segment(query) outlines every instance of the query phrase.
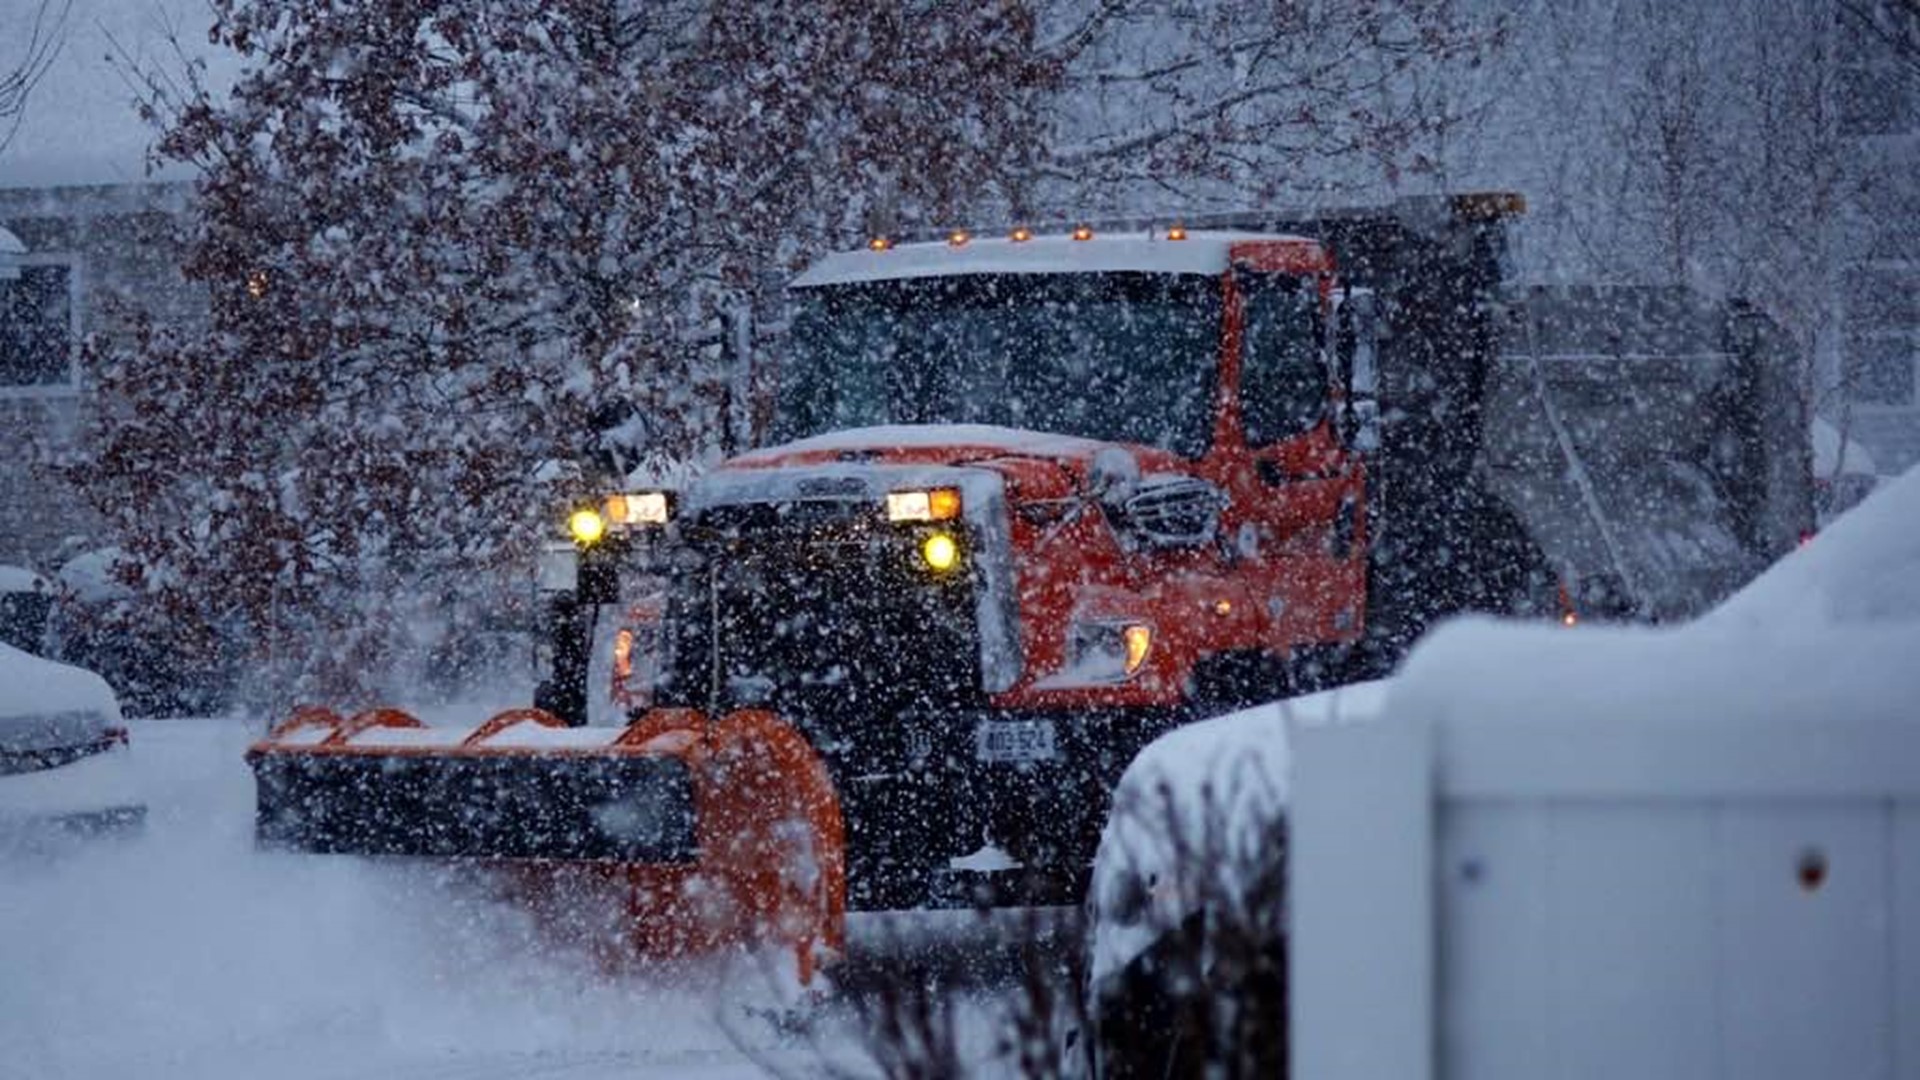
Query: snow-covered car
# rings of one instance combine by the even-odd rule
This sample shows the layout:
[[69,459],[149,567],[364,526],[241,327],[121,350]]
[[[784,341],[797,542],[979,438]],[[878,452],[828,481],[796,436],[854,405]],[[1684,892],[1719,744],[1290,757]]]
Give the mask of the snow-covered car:
[[[1365,721],[1392,711],[1394,696],[1413,689],[1397,678],[1265,705],[1176,730],[1144,749],[1118,784],[1089,889],[1091,1043],[1099,1072],[1105,1076],[1195,1075],[1213,1066],[1251,1075],[1275,1075],[1286,1062],[1286,827],[1292,764],[1289,735],[1304,725]],[[1887,652],[1853,648],[1868,635],[1895,633],[1920,657],[1920,468],[1884,484],[1860,505],[1691,625],[1665,629],[1606,628],[1598,644],[1644,646],[1643,651],[1700,664],[1742,652],[1728,642],[1766,642],[1788,632],[1807,655],[1831,653],[1835,679]],[[1471,659],[1472,709],[1495,707],[1502,670],[1513,665],[1512,653],[1462,655],[1462,642],[1490,629],[1516,639],[1537,629],[1461,626],[1456,634],[1443,629],[1411,655],[1407,665],[1420,671],[1447,668],[1451,686]],[[1623,693],[1602,697],[1613,707],[1635,699]]]
[[129,741],[116,697],[105,681],[94,672],[44,659],[0,643],[0,846],[8,846],[24,837],[33,844],[50,829],[87,832],[135,824],[144,819],[144,808],[127,786],[125,770],[116,766]]

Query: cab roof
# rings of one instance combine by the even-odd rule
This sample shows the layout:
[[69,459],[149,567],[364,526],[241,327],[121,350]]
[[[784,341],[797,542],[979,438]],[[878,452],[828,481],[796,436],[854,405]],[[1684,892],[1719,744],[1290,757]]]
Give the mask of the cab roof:
[[1254,245],[1288,262],[1319,265],[1325,258],[1317,241],[1293,234],[1192,230],[1182,239],[1168,239],[1164,232],[1137,231],[1096,233],[1087,239],[1074,239],[1070,234],[1037,234],[1017,242],[1005,236],[974,236],[959,244],[948,241],[901,243],[877,250],[871,248],[828,254],[793,281],[793,287],[802,288],[900,279],[983,274],[1135,272],[1218,275],[1227,269],[1237,253],[1246,255],[1243,245]]

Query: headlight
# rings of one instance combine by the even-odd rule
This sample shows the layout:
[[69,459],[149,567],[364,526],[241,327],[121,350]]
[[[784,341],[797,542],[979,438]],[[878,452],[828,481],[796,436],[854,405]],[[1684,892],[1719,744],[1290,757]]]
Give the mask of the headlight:
[[1117,682],[1133,676],[1141,669],[1151,650],[1154,630],[1145,622],[1099,621],[1075,623],[1069,633],[1067,673],[1078,683]]
[[569,530],[576,542],[582,546],[590,546],[600,540],[605,533],[606,523],[601,514],[593,508],[582,508],[577,510],[569,517],[568,524]]
[[958,564],[960,555],[957,541],[949,534],[942,532],[935,532],[925,538],[921,546],[921,555],[927,566],[935,572],[945,572],[951,570]]
[[953,520],[960,516],[962,505],[961,492],[956,488],[935,488],[891,492],[886,497],[888,520],[894,522],[928,522]]
[[671,514],[671,504],[668,493],[658,491],[615,494],[608,497],[605,504],[605,517],[617,528],[645,525],[664,525],[669,521]]

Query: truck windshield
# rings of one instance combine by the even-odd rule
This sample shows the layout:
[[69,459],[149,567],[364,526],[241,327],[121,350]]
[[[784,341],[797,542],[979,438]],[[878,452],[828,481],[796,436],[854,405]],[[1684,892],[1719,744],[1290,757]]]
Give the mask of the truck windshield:
[[774,436],[782,442],[848,428],[886,424],[991,424],[1161,447],[1187,456],[1200,456],[1210,443],[1221,318],[1220,282],[1209,276],[1119,272],[1112,273],[979,275],[883,281],[796,290],[789,351],[781,371]]

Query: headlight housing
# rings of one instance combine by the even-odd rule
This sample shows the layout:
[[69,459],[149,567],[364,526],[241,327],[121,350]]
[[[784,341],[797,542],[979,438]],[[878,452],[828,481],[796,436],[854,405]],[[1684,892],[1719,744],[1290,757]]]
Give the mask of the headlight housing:
[[605,517],[616,529],[665,525],[671,518],[673,508],[670,493],[662,491],[640,491],[609,495],[605,501]]
[[927,489],[914,489],[892,492],[886,496],[886,507],[889,522],[934,522],[955,520],[961,515],[962,497],[958,488],[943,487]]
[[1076,621],[1070,629],[1067,645],[1067,672],[1079,683],[1117,683],[1133,677],[1141,670],[1150,654],[1154,635],[1152,626],[1144,621],[1121,620]]

